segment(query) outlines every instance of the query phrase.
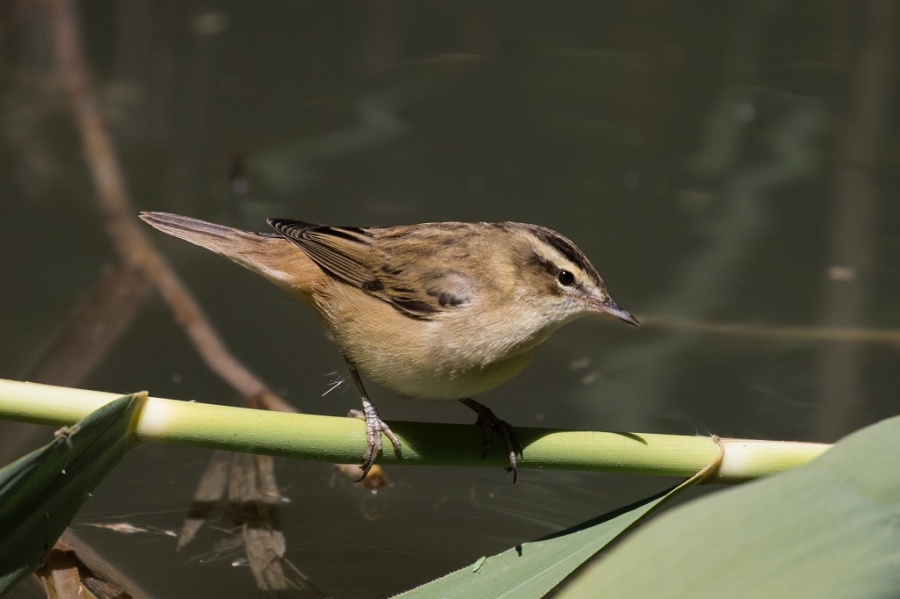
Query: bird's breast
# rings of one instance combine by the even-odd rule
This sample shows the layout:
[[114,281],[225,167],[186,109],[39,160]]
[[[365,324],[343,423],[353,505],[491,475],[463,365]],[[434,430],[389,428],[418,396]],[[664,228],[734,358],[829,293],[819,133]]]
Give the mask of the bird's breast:
[[463,306],[438,314],[431,318],[413,318],[402,313],[389,304],[347,285],[337,283],[317,298],[316,307],[327,329],[346,357],[352,361],[367,378],[406,397],[436,400],[456,400],[478,395],[500,385],[518,374],[530,363],[542,339],[525,330],[534,326],[520,319],[499,323],[474,306]]

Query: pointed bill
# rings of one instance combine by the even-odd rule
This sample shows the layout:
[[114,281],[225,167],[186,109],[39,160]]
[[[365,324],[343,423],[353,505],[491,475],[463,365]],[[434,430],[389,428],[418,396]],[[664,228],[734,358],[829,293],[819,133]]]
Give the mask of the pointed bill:
[[615,317],[633,326],[640,326],[639,320],[629,312],[619,307],[611,298],[608,298],[598,303],[598,306],[600,311]]

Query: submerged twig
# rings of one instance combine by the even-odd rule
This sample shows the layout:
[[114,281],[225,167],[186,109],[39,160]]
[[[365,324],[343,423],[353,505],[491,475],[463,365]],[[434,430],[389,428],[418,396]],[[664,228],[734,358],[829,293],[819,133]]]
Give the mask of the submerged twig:
[[688,318],[669,315],[647,315],[641,314],[640,319],[643,326],[732,336],[741,338],[791,342],[844,342],[878,344],[900,346],[900,329],[877,329],[834,326],[788,326],[747,323],[734,323]]

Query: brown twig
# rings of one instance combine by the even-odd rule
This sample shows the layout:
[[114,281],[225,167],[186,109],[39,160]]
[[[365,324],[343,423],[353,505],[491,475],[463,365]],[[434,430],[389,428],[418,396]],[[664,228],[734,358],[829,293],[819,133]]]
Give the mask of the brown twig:
[[46,0],[53,32],[54,48],[59,74],[70,99],[84,143],[84,148],[97,190],[97,195],[110,237],[122,262],[141,271],[157,288],[210,368],[246,398],[260,401],[270,409],[293,412],[294,408],[279,398],[253,373],[234,356],[209,323],[200,305],[154,248],[143,228],[138,225],[135,208],[131,204],[112,141],[106,131],[98,104],[92,91],[83,55],[75,15],[69,0]]
[[35,573],[42,580],[48,597],[71,598],[82,598],[87,596],[104,597],[130,597],[134,599],[151,599],[152,596],[145,591],[132,579],[98,554],[72,532],[67,530],[53,548],[44,563]]

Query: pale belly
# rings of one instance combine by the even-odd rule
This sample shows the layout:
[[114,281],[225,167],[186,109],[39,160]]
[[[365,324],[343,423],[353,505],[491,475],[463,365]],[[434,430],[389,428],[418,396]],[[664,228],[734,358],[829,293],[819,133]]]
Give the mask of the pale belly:
[[455,371],[425,370],[405,368],[401,366],[375,363],[371,369],[366,365],[360,365],[360,369],[375,382],[406,397],[414,399],[443,400],[456,400],[474,397],[501,385],[521,372],[532,360],[536,352],[536,348],[519,355],[481,367]]
[[[478,319],[485,322],[473,323],[473,314],[460,311],[426,320],[418,320],[403,316],[385,302],[359,295],[344,297],[336,295],[341,301],[331,301],[320,306],[320,312],[327,329],[346,357],[353,362],[365,378],[408,398],[436,400],[457,400],[477,396],[502,384],[517,375],[532,361],[539,345],[552,332],[550,327],[544,329],[527,322],[527,317],[512,319],[521,325],[510,330],[508,323],[499,331],[490,326],[499,319]],[[339,294],[344,288],[337,286],[332,290]]]

